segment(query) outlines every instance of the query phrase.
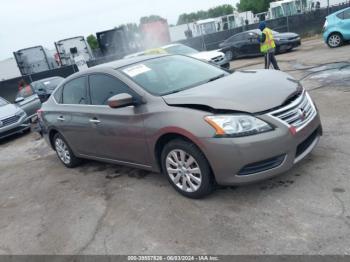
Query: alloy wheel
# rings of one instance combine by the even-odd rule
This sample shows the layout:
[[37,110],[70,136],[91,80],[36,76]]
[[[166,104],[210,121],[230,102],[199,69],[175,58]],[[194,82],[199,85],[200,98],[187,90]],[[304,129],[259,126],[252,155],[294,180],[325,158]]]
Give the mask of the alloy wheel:
[[338,47],[340,45],[341,41],[341,37],[339,35],[335,34],[331,36],[330,36],[328,41],[330,46],[333,47]]
[[166,166],[167,172],[170,178],[175,185],[181,190],[185,192],[189,192],[189,193],[197,191],[200,186],[202,182],[202,176],[200,167],[195,158],[188,153],[184,151],[179,149],[174,150],[170,151],[166,158]]
[[64,141],[60,138],[58,136],[55,141],[55,148],[57,153],[59,157],[63,163],[68,165],[71,162],[71,158],[69,150],[67,146]]

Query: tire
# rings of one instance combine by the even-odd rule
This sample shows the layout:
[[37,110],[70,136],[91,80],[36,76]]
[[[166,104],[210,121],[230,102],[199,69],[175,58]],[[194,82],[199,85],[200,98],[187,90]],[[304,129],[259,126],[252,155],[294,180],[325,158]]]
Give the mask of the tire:
[[229,50],[225,52],[225,55],[228,61],[232,61],[234,57],[233,51],[231,50]]
[[280,54],[280,46],[276,46],[275,50],[275,54]]
[[54,135],[53,141],[54,147],[58,157],[63,164],[67,167],[69,168],[73,168],[77,166],[81,163],[81,160],[74,155],[71,149],[68,144],[62,136],[58,133]]
[[343,43],[343,38],[341,34],[337,33],[333,33],[328,37],[327,41],[327,45],[331,48],[335,48],[340,47]]
[[[190,142],[180,139],[176,139],[166,144],[162,151],[161,158],[162,169],[164,174],[166,175],[171,185],[181,194],[189,198],[197,199],[202,198],[210,194],[214,187],[214,181],[210,167],[208,162],[204,155],[197,146]],[[176,172],[168,172],[171,170]],[[180,170],[177,172],[174,170]]]

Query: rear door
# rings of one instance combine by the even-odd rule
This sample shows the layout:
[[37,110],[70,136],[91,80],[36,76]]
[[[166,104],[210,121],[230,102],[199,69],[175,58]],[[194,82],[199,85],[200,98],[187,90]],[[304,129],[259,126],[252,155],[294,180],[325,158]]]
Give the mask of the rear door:
[[133,96],[135,100],[139,99],[138,95],[123,82],[114,76],[101,73],[97,73],[89,76],[89,81],[91,104],[94,109],[89,114],[90,126],[96,144],[95,151],[96,155],[102,158],[134,163],[143,165],[147,165],[146,160],[147,148],[144,133],[144,124],[143,105],[133,106],[129,106],[121,108],[110,108],[107,104],[108,99],[116,94],[127,93]]
[[88,113],[91,109],[89,103],[87,91],[87,76],[82,76],[71,80],[63,86],[62,96],[58,110],[54,111],[53,121],[55,121],[55,125],[71,147],[75,153],[84,154],[88,155],[93,154],[95,146],[95,140],[91,133],[91,127]]
[[30,85],[26,85],[28,86],[24,87],[20,90],[19,91],[16,96],[16,104],[21,108],[27,113],[28,117],[32,117],[36,114],[37,110],[41,108],[41,102],[38,96]]

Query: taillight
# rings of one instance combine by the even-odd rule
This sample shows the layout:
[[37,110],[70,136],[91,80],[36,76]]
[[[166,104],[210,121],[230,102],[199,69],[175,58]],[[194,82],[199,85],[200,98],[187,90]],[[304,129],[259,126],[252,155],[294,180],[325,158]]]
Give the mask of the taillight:
[[328,22],[326,18],[323,29],[323,31],[326,31],[327,30]]

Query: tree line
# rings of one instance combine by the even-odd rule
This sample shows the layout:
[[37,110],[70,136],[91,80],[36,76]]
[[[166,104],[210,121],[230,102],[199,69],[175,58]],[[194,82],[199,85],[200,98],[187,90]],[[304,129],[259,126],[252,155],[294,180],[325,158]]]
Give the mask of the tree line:
[[178,25],[194,22],[198,20],[206,19],[209,18],[213,18],[222,16],[232,14],[235,9],[232,5],[226,4],[214,7],[207,10],[206,11],[202,10],[196,12],[186,13],[181,14],[178,19],[177,24]]
[[240,1],[236,6],[238,11],[241,12],[247,11],[251,11],[256,14],[257,13],[265,12],[268,10],[270,2],[272,2],[275,0],[240,0]]

